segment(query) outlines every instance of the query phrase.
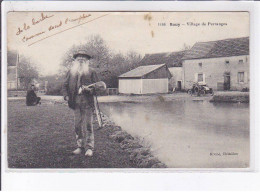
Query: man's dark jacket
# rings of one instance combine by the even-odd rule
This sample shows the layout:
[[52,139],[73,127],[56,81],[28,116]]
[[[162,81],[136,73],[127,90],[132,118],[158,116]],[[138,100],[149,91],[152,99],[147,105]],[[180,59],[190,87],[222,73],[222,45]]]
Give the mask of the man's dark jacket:
[[[76,101],[76,95],[78,95],[78,90],[80,86],[84,85],[89,85],[95,83],[99,81],[97,74],[93,69],[90,69],[88,74],[81,74],[83,75],[76,74],[72,74],[71,71],[68,71],[63,86],[63,93],[64,97],[69,95],[69,99],[68,104],[71,109],[75,109]],[[89,104],[89,105],[93,106],[94,104],[93,94],[89,93],[85,93],[84,95],[85,95]],[[78,84],[78,79],[80,79],[80,85],[79,87]]]

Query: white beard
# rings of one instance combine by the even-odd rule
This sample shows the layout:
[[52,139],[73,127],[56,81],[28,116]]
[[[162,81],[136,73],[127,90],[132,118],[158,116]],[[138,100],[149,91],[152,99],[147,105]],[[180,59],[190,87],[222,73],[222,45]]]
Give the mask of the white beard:
[[85,64],[87,63],[82,63],[80,66],[80,63],[76,61],[74,61],[72,66],[71,69],[71,73],[74,75],[78,73],[81,74],[88,74],[89,72],[89,65]]

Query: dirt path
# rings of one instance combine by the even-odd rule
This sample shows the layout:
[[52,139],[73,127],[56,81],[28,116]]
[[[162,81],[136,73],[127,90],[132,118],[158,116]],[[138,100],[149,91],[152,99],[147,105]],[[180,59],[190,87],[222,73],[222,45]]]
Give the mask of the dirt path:
[[43,100],[42,105],[33,107],[27,107],[23,100],[13,100],[8,102],[8,163],[10,168],[138,168],[137,165],[130,161],[130,154],[122,149],[121,148],[119,143],[108,137],[111,135],[111,131],[105,129],[99,130],[95,130],[95,147],[94,156],[90,158],[87,158],[83,155],[75,156],[70,153],[76,148],[74,129],[73,131],[73,112],[66,106],[62,104],[55,104],[45,100]]
[[[198,97],[199,96],[191,96],[186,93],[175,93],[173,94],[161,94],[141,95],[124,95],[104,96],[99,96],[98,99],[99,102],[107,103],[110,102],[156,102],[167,101],[184,100],[208,100],[212,99],[212,96],[208,94],[207,95]],[[40,95],[41,98],[45,100],[52,101],[60,102],[64,102],[63,98],[64,97],[60,96]],[[19,97],[8,97],[8,100],[25,100],[25,96],[21,96]]]

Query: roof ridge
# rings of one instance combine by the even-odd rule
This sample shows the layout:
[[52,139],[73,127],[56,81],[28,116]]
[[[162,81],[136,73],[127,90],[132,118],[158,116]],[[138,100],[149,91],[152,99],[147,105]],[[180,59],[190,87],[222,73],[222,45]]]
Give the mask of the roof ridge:
[[195,43],[191,49],[186,53],[182,59],[184,60],[188,59],[209,58],[222,57],[233,56],[249,54],[249,35],[248,37],[232,38],[219,40],[204,42],[199,42]]
[[159,53],[147,53],[144,55],[148,55],[159,54],[167,54],[172,52],[161,52]]
[[[142,67],[146,67],[157,66],[161,66],[166,64],[164,63],[162,63],[160,64],[147,65],[142,65],[137,67],[137,68]],[[135,67],[135,69],[136,69],[136,68]]]
[[148,55],[159,54],[165,54],[172,53],[170,54],[174,53],[178,53],[188,51],[189,49],[185,50],[183,50],[170,52],[166,52],[152,53],[147,53],[144,55]]
[[221,41],[235,40],[240,39],[245,39],[250,37],[248,36],[244,37],[234,38],[220,39],[221,40],[208,41],[196,42],[194,45],[197,43],[205,43],[216,42],[214,43]]
[[[117,77],[123,77],[131,72],[131,73],[136,71],[140,69],[142,70],[142,68],[150,69],[148,68],[152,66],[156,66],[158,67],[154,68],[147,72],[142,74],[141,76],[147,75],[147,74],[160,68],[166,65],[164,64],[158,64],[154,65],[147,65],[139,66],[129,71],[124,73]],[[135,75],[135,77],[140,77],[136,75]]]

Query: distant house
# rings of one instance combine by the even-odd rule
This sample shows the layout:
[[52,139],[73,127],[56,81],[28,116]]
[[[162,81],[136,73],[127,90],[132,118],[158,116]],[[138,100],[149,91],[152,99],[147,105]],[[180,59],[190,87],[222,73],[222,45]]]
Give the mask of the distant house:
[[18,60],[18,54],[14,52],[8,52],[7,57],[7,89],[10,90],[18,89],[20,85],[18,77],[18,72],[17,68]]
[[172,77],[170,78],[169,83],[169,87],[171,91],[174,87],[175,88],[181,91],[183,83],[182,61],[182,59],[185,54],[188,51],[179,51],[177,52],[155,53],[153,54],[146,54],[142,60],[140,61],[140,65],[145,66],[147,65],[164,64],[168,67]]
[[183,68],[184,88],[189,89],[193,82],[206,83],[215,90],[240,90],[244,88],[249,88],[249,37],[242,38],[237,38],[206,42],[199,42],[194,45],[189,51],[187,51],[183,58]]
[[134,69],[119,76],[119,93],[126,94],[142,94],[161,93],[167,93],[168,91],[168,81],[171,76],[167,66],[163,64],[152,65],[140,66]]

